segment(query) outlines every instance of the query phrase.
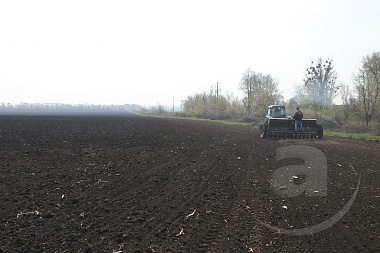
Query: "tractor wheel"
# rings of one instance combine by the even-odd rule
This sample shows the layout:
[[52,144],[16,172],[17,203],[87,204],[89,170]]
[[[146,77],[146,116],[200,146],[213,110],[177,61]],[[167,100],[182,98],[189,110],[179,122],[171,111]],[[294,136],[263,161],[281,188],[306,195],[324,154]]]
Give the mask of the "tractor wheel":
[[323,126],[319,124],[317,124],[317,127],[316,138],[321,139],[322,139],[323,135]]
[[260,126],[261,134],[260,132],[260,137],[264,139],[267,137],[268,133],[268,125],[266,124],[264,124]]

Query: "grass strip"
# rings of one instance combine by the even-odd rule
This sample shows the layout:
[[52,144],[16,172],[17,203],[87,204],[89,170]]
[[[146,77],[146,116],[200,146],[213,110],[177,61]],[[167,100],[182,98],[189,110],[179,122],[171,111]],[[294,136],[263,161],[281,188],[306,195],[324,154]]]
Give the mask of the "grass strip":
[[341,137],[346,138],[359,139],[366,140],[370,140],[374,141],[375,140],[380,141],[380,136],[373,135],[368,133],[347,133],[332,131],[324,131],[324,135],[327,136]]
[[240,122],[228,120],[215,120],[207,119],[192,117],[174,117],[176,118],[190,120],[203,121],[214,122],[223,124],[234,125],[246,126],[250,126],[252,124],[245,122]]

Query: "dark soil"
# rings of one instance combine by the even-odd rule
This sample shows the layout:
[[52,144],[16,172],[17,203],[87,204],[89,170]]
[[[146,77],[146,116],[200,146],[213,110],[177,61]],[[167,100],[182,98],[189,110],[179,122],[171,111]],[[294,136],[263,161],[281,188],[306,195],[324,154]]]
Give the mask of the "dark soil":
[[[212,122],[133,116],[1,116],[0,121],[0,252],[247,252],[380,252],[380,178],[379,173],[380,155],[380,144],[375,142],[325,137],[321,140],[264,140],[259,138],[258,130],[250,127],[223,125]],[[303,194],[293,198],[287,198],[276,195],[271,186],[273,172],[286,165],[305,164],[300,158],[276,160],[276,148],[292,145],[307,145],[319,149],[327,157],[328,173],[328,195],[308,197]],[[301,236],[284,235],[266,227],[263,223],[287,229],[308,227],[322,222],[339,212],[353,195],[360,178],[360,185],[358,194],[350,209],[336,224],[318,233]],[[294,184],[302,184],[306,180],[301,175]]]

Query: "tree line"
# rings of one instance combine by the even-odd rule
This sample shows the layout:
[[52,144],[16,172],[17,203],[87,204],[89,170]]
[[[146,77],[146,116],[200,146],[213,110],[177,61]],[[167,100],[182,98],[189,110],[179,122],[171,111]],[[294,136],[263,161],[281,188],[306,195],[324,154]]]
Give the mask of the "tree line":
[[[269,74],[256,72],[250,68],[243,71],[240,82],[237,86],[244,94],[243,98],[239,98],[232,93],[222,94],[219,89],[214,87],[208,92],[204,92],[191,95],[182,101],[183,114],[186,116],[193,116],[205,118],[233,118],[235,119],[261,117],[265,114],[267,106],[273,104],[285,104],[292,107],[299,105],[316,115],[321,117],[330,118],[342,125],[354,122],[364,122],[368,128],[372,121],[378,122],[380,118],[380,52],[374,52],[371,54],[364,56],[358,70],[353,74],[352,83],[343,83],[338,81],[338,76],[332,59],[325,59],[319,58],[311,63],[304,72],[304,78],[296,88],[293,97],[286,102],[278,87],[278,83],[274,77]],[[334,100],[340,95],[341,105],[334,104]]]
[[243,74],[238,88],[244,93],[244,98],[240,100],[237,96],[230,92],[223,95],[217,90],[212,89],[208,92],[199,93],[188,97],[182,102],[183,112],[186,115],[204,118],[210,118],[227,119],[232,118],[236,119],[241,118],[248,118],[265,113],[267,105],[272,104],[277,104],[283,102],[283,97],[278,88],[278,83],[271,75],[253,71],[252,69],[248,68]]
[[0,103],[0,114],[75,114],[98,113],[121,113],[129,111],[139,111],[142,107],[138,105],[134,104],[116,105],[107,105],[85,104],[75,104],[53,103],[24,103],[16,104],[4,103]]

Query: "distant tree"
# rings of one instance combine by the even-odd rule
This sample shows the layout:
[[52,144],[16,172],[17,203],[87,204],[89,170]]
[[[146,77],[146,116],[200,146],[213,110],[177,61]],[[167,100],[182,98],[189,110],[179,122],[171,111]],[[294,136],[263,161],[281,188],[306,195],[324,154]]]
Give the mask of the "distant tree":
[[228,102],[227,113],[229,114],[234,118],[238,118],[243,116],[244,114],[244,109],[245,111],[244,105],[241,99],[240,99],[231,92],[227,92],[226,94],[227,104]]
[[248,116],[250,116],[252,112],[251,108],[252,106],[252,98],[255,87],[253,82],[251,80],[254,73],[249,67],[243,74],[242,79],[241,79],[239,88],[243,91],[246,96],[243,100],[243,103],[246,109],[246,112]]
[[350,96],[351,98],[351,93],[349,85],[343,84],[342,84],[340,88],[340,92],[342,104],[346,105],[349,104]]
[[190,116],[194,116],[204,118],[224,119],[233,118],[237,118],[242,116],[244,110],[241,101],[235,96],[231,93],[228,93],[225,95],[220,94],[220,90],[218,91],[212,88],[208,93],[204,92],[189,96],[184,100],[182,102],[183,113]]
[[355,87],[362,114],[365,118],[367,127],[369,126],[369,123],[379,110],[380,104],[380,52],[375,52],[371,55],[368,55],[363,58],[362,65],[355,77],[354,81],[355,83]]
[[299,102],[297,98],[295,97],[290,98],[287,102],[287,107],[290,108],[296,108],[299,104]]
[[336,84],[337,75],[335,70],[332,64],[332,60],[329,59],[324,62],[320,57],[315,64],[312,60],[310,67],[306,69],[306,77],[304,80],[304,90],[306,93],[309,103],[314,104],[316,109],[322,110],[321,109],[323,105],[331,105],[339,89],[339,85]]
[[351,108],[350,108],[353,102],[351,94],[352,93],[349,86],[345,84],[342,84],[340,90],[341,100],[343,107],[344,119],[346,122],[350,115]]
[[259,73],[256,78],[257,81],[259,85],[254,97],[255,98],[254,103],[257,109],[266,112],[267,106],[269,105],[276,104],[280,103],[283,98],[282,94],[281,93],[278,88],[278,84],[273,77],[267,74],[263,74]]
[[240,89],[244,92],[245,96],[243,100],[244,105],[246,110],[249,117],[253,111],[257,114],[261,114],[265,113],[267,106],[273,104],[279,103],[283,99],[282,95],[278,89],[278,84],[273,77],[267,74],[257,73],[249,69],[244,72],[240,84]]
[[204,91],[204,93],[192,95],[193,96],[189,96],[184,100],[182,101],[182,105],[184,113],[194,116],[197,115],[206,115],[207,113],[207,105],[206,107],[207,101],[207,95]]

